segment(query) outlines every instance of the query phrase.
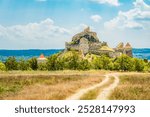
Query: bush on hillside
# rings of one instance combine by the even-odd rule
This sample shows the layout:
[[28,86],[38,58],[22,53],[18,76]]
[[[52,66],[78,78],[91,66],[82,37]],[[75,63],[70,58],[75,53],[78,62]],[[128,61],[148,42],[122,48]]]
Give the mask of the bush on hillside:
[[6,69],[6,67],[4,63],[0,62],[0,71],[5,71]]
[[40,62],[42,63],[38,63],[38,70],[45,71],[49,70],[47,68],[46,62]]
[[31,69],[30,68],[29,62],[23,59],[20,59],[18,62],[18,70],[23,70],[21,71],[27,70]]
[[88,70],[92,67],[91,66],[88,60],[87,59],[83,59],[79,62],[78,69],[79,70]]
[[56,70],[56,65],[58,54],[55,54],[49,57],[48,58],[47,63],[46,61],[47,67],[47,68],[49,71],[54,70]]
[[37,59],[36,58],[32,58],[28,60],[30,68],[33,70],[37,70],[38,66]]
[[146,62],[145,64],[144,60],[139,59],[135,58],[133,59],[134,61],[134,70],[137,71],[143,71],[145,66],[146,66]]
[[92,68],[95,69],[102,69],[103,68],[101,59],[99,58],[101,57],[94,57],[92,61],[91,60]]
[[133,71],[134,69],[134,62],[132,58],[126,55],[122,55],[120,56],[115,60],[114,65],[114,69],[116,70],[129,71]]
[[65,60],[67,60],[66,63],[67,68],[73,70],[77,70],[79,67],[78,68],[80,59],[79,54],[78,54],[74,52],[73,52],[72,56],[69,56],[68,59]]
[[100,58],[100,60],[102,65],[102,69],[108,70],[109,69],[109,65],[111,61],[110,58],[104,55],[103,54]]
[[10,58],[6,59],[5,65],[7,70],[17,70],[18,68],[18,64],[15,57],[8,57]]

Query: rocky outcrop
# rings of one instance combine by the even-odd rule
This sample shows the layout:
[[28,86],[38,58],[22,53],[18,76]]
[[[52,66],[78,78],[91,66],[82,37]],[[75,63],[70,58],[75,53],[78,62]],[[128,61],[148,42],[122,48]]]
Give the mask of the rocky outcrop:
[[72,43],[77,44],[79,44],[81,38],[85,38],[86,39],[90,42],[99,42],[99,40],[96,33],[95,32],[91,32],[89,27],[87,28],[83,31],[84,32],[79,33],[74,36],[73,35],[72,42]]

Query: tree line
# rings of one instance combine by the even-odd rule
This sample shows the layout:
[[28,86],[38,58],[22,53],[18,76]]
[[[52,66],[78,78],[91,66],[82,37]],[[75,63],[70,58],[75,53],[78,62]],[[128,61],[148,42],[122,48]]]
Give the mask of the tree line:
[[23,70],[21,71],[28,70],[37,70],[46,71],[63,70],[87,70],[94,69],[98,70],[102,69],[107,70],[128,71],[146,71],[150,72],[150,62],[149,62],[146,60],[136,58],[132,58],[126,55],[122,55],[116,58],[111,58],[105,55],[99,56],[95,56],[88,58],[89,57],[85,58],[81,57],[78,53],[74,52],[72,52],[72,55],[66,57],[62,56],[61,55],[60,53],[47,57],[47,61],[45,62],[38,63],[36,58],[32,58],[28,60],[20,59],[18,62],[15,57],[10,57],[4,62],[0,62],[0,71],[19,70]]

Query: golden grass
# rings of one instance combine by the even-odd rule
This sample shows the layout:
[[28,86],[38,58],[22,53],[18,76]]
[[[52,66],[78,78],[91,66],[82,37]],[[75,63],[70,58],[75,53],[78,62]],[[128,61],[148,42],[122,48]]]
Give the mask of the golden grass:
[[120,77],[120,82],[119,86],[115,89],[110,97],[110,99],[114,100],[118,99],[116,100],[150,100],[150,74],[141,73],[135,74],[137,73],[131,74],[129,73],[128,75],[124,75]]
[[1,73],[0,76],[0,86],[2,89],[0,93],[0,99],[17,100],[61,100],[71,95],[81,88],[85,88],[94,84],[101,82],[102,78],[102,74],[103,76],[105,73],[105,71],[79,71],[67,71],[47,72],[32,72],[34,71],[28,72],[21,72],[11,71],[13,72],[5,73]]
[[90,91],[82,96],[80,99],[81,100],[92,100],[96,99],[99,94],[102,90],[103,89],[107,87],[114,82],[114,77],[111,77],[109,81],[107,83],[102,86]]

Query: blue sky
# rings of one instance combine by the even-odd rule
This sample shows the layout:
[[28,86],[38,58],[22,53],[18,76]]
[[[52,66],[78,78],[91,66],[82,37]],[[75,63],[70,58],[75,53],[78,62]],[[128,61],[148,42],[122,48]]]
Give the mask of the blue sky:
[[63,48],[66,41],[71,41],[71,37],[75,34],[83,30],[85,27],[90,26],[93,31],[97,32],[99,37],[100,41],[106,41],[110,47],[114,47],[120,42],[130,42],[133,47],[140,48],[146,48],[150,47],[150,0],[0,0],[0,49],[32,49],[36,48],[40,49]]

